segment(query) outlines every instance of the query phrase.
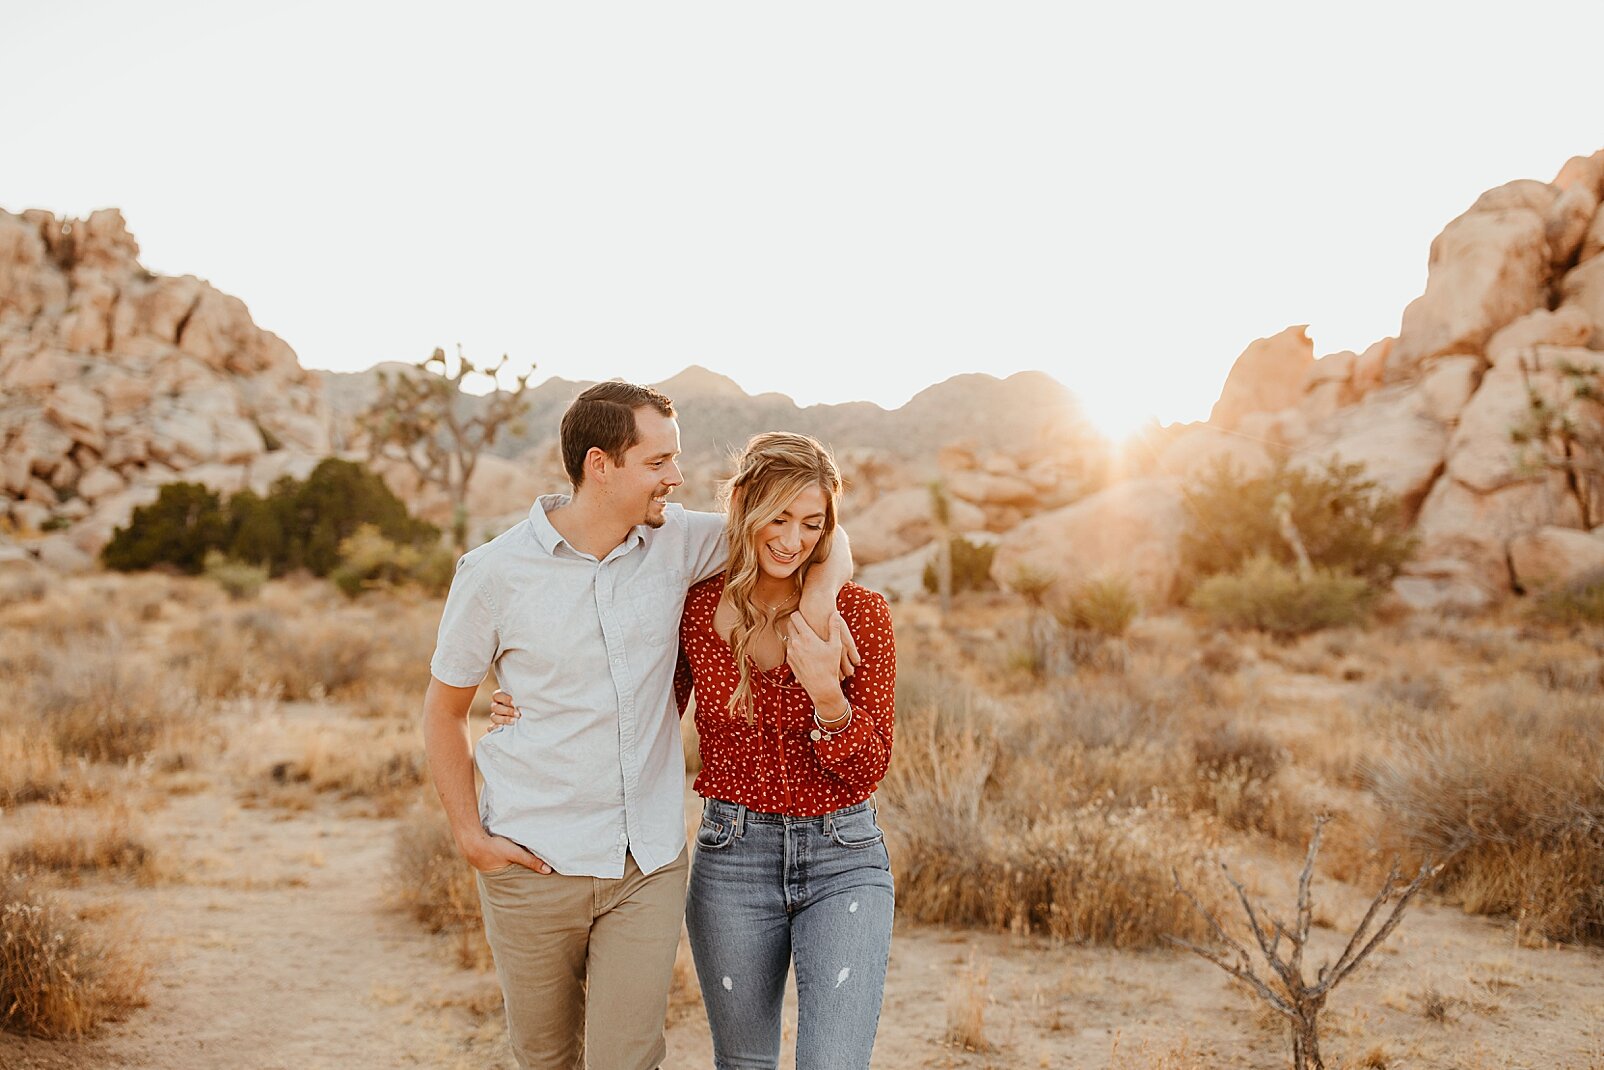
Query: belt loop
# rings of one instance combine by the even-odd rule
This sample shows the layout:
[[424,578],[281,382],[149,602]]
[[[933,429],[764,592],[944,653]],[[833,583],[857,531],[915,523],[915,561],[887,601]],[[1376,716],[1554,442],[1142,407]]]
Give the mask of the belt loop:
[[733,834],[735,838],[740,838],[744,833],[744,820],[748,810],[747,805],[736,803],[735,808],[734,830]]
[[868,800],[870,804],[872,813],[877,819],[878,815],[877,793],[872,792]]
[[833,811],[824,815],[823,831],[825,835],[829,835],[833,833],[835,812]]

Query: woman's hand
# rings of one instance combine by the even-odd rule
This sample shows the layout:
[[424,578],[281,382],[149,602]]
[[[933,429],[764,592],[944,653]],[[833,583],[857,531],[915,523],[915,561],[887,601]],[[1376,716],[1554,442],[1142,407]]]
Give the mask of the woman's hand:
[[846,704],[841,689],[840,667],[844,647],[843,632],[846,626],[838,614],[831,617],[828,636],[822,639],[796,614],[792,614],[780,628],[786,649],[786,660],[800,684],[806,689],[823,716],[832,718],[837,707]]
[[510,694],[502,690],[498,689],[493,692],[490,718],[493,723],[491,729],[516,722],[521,716]]

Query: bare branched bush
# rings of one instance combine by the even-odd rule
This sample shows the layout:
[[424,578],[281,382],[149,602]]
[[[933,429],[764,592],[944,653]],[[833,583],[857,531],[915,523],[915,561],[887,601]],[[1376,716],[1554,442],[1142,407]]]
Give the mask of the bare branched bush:
[[[1396,929],[1408,905],[1437,870],[1425,863],[1413,879],[1404,884],[1396,867],[1391,871],[1336,960],[1320,966],[1312,980],[1306,976],[1304,964],[1314,915],[1312,880],[1326,818],[1316,822],[1298,884],[1295,921],[1289,925],[1253,902],[1242,883],[1221,866],[1245,917],[1252,941],[1268,973],[1261,973],[1247,945],[1227,932],[1215,911],[1198,900],[1194,891],[1185,891],[1197,914],[1205,920],[1214,942],[1210,947],[1175,937],[1175,942],[1215,965],[1242,984],[1288,1024],[1294,1070],[1324,1070],[1319,1044],[1319,1017],[1331,993]],[[1178,891],[1185,888],[1178,872],[1174,878]]]
[[145,968],[122,943],[99,938],[30,886],[26,879],[13,875],[0,878],[0,1028],[52,1038],[82,1037],[104,1020],[113,1020],[143,1003]]

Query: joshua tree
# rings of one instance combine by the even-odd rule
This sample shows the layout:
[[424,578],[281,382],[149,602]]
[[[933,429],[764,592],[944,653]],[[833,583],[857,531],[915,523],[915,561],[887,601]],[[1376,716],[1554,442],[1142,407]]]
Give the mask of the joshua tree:
[[932,516],[937,530],[937,547],[935,565],[940,609],[944,619],[950,611],[953,589],[951,502],[942,480],[936,479],[929,484]]
[[357,420],[369,437],[370,460],[383,456],[406,462],[424,483],[445,491],[453,507],[452,537],[458,553],[466,550],[466,493],[480,455],[501,433],[526,413],[530,404],[523,396],[533,369],[516,378],[510,390],[496,389],[470,416],[461,387],[469,376],[484,375],[494,384],[509,360],[505,353],[496,366],[480,370],[462,355],[459,345],[454,375],[440,347],[416,366],[421,373],[379,374],[379,396]]
[[1536,358],[1521,357],[1520,368],[1527,388],[1528,406],[1520,421],[1510,431],[1511,440],[1519,447],[1526,467],[1562,473],[1567,491],[1580,508],[1584,528],[1590,529],[1601,523],[1604,500],[1604,395],[1601,391],[1599,371],[1562,360],[1553,366],[1559,378],[1560,396],[1552,401],[1534,382],[1533,375],[1541,369]]
[[[1273,916],[1262,917],[1242,885],[1222,863],[1222,870],[1236,893],[1255,943],[1272,976],[1261,977],[1246,946],[1226,933],[1218,918],[1175,878],[1176,886],[1205,920],[1221,948],[1206,947],[1173,937],[1172,941],[1206,959],[1240,981],[1290,1024],[1293,1070],[1324,1070],[1318,1039],[1318,1017],[1330,993],[1397,927],[1410,901],[1442,867],[1426,862],[1413,879],[1405,885],[1395,864],[1335,963],[1322,964],[1313,983],[1305,977],[1303,963],[1313,917],[1311,883],[1323,829],[1329,818],[1318,817],[1298,884],[1296,923],[1290,926]],[[1377,928],[1371,929],[1390,900],[1391,905]]]

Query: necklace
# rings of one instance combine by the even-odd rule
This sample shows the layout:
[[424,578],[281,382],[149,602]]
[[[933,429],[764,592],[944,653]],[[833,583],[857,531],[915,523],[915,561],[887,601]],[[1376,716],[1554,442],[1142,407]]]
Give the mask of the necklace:
[[793,598],[798,597],[797,592],[793,592],[776,605],[765,602],[755,596],[755,594],[750,596],[752,602],[772,612],[778,612],[791,602]]

